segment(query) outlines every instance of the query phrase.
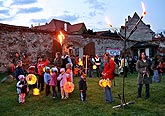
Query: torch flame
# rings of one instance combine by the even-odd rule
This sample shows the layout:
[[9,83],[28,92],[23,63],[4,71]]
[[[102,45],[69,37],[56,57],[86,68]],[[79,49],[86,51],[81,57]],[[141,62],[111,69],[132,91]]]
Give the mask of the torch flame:
[[60,34],[58,36],[61,46],[62,44],[63,39],[65,39],[65,38],[64,34],[60,31]]
[[147,14],[145,6],[143,2],[141,2],[143,12],[142,13],[142,18]]
[[108,26],[112,27],[112,23],[109,21],[108,17],[105,17],[105,21],[107,22]]

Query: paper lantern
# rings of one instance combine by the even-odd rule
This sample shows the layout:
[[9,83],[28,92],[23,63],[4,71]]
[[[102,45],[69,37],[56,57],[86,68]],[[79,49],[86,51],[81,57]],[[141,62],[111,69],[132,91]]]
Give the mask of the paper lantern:
[[111,88],[112,85],[111,80],[108,79],[107,82],[107,86]]
[[103,87],[102,83],[103,79],[102,78],[99,82],[99,84],[102,88]]
[[68,93],[69,93],[73,92],[74,88],[74,84],[72,82],[68,82],[64,84],[64,91]]
[[33,91],[33,95],[36,95],[34,96],[40,95],[40,90],[38,88],[34,88]]
[[26,78],[27,83],[30,85],[32,85],[36,83],[37,81],[37,77],[33,74],[28,74]]
[[97,67],[96,65],[93,65],[93,68],[94,70],[98,68]]
[[111,87],[112,85],[111,81],[108,79],[102,79],[99,81],[99,85],[102,87],[107,87],[105,86]]

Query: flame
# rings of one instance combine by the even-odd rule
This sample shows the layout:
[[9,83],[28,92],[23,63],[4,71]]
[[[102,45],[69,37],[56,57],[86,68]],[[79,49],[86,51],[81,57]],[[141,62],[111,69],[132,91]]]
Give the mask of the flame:
[[142,13],[142,17],[143,17],[147,14],[145,6],[143,2],[141,2],[143,12]]
[[108,17],[105,17],[105,21],[107,22],[108,26],[112,27],[112,23],[109,21]]
[[62,44],[63,39],[65,39],[65,38],[64,34],[60,31],[60,34],[58,36],[61,46]]

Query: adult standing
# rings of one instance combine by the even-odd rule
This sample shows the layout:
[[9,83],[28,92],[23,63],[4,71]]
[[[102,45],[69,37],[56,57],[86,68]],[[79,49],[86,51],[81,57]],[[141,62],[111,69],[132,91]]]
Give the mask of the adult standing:
[[[104,58],[104,68],[102,73],[103,79],[106,79],[112,81],[114,79],[114,75],[115,65],[114,60],[112,60],[109,54],[110,53],[105,53],[104,56],[103,60]],[[104,88],[105,100],[107,103],[113,102],[112,92],[110,87],[108,86],[107,86]]]
[[18,83],[19,79],[18,76],[20,75],[24,75],[25,76],[24,70],[22,66],[22,61],[20,60],[18,60],[16,64],[16,68],[14,72],[14,76],[16,79]]
[[100,70],[101,60],[98,56],[99,55],[95,55],[95,59],[94,57],[96,67],[98,68],[96,68],[97,76],[99,79],[101,74]]
[[150,78],[150,73],[149,71],[150,65],[147,59],[146,60],[146,56],[145,52],[141,52],[138,60],[136,64],[136,69],[138,73],[137,81],[138,87],[138,93],[137,98],[141,98],[142,88],[143,84],[145,84],[146,90],[145,98],[148,99],[150,97],[150,93],[149,91],[150,89],[149,84],[153,83],[152,82],[152,78]]

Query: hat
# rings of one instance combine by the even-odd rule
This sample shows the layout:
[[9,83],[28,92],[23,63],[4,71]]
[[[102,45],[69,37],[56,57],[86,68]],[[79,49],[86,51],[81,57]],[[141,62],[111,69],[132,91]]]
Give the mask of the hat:
[[18,78],[19,80],[23,78],[25,78],[25,76],[23,75],[19,75]]
[[65,68],[61,68],[60,71],[60,72],[65,71]]
[[47,70],[51,70],[49,69],[51,68],[46,66],[45,69]]
[[71,63],[67,63],[66,66],[66,68],[71,68],[72,67]]
[[54,72],[58,72],[58,69],[55,67],[53,67],[52,70]]

